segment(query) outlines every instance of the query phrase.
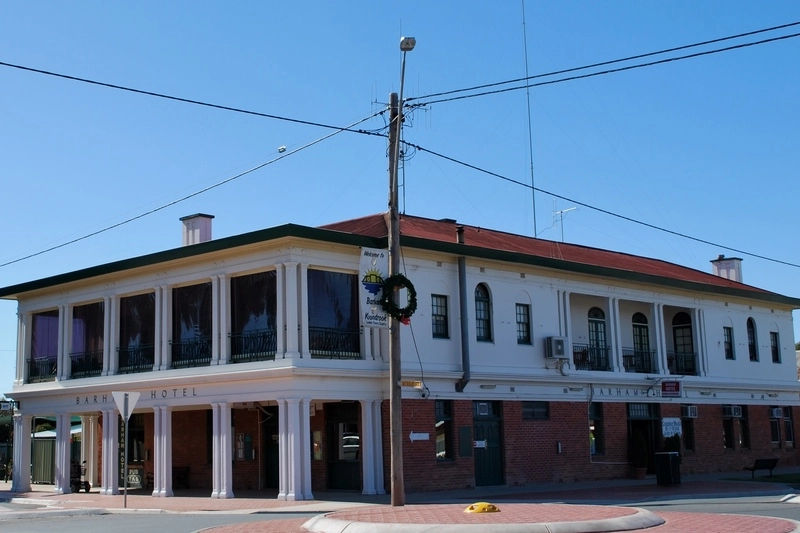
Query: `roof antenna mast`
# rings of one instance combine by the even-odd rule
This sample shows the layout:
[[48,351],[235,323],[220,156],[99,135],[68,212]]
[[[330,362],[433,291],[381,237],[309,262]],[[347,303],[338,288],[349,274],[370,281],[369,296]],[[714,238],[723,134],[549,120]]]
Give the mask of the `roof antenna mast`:
[[529,153],[531,184],[533,221],[533,237],[538,237],[535,196],[536,189],[534,179],[533,152],[532,123],[530,87],[527,81],[529,76],[528,63],[527,42],[525,16],[525,0],[521,0],[522,10],[523,39],[524,47],[525,72],[526,84],[527,115],[528,119]]

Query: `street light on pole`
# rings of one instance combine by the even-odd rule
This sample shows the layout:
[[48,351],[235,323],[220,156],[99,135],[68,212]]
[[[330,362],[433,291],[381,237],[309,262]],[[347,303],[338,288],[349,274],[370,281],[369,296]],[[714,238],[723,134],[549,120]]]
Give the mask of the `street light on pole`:
[[[402,59],[400,87],[400,97],[395,93],[390,94],[389,163],[389,219],[388,223],[389,267],[389,277],[399,273],[399,224],[398,201],[398,173],[401,131],[403,120],[403,97],[405,62],[406,53],[414,48],[416,41],[413,37],[402,37],[400,43],[400,48],[403,54]],[[390,479],[391,506],[403,506],[405,502],[405,493],[403,473],[402,440],[402,423],[401,356],[399,328],[400,321],[392,316],[390,320],[390,343],[389,350],[390,370],[389,374],[390,384],[390,448],[391,454]],[[398,295],[396,290],[391,299],[397,304]]]

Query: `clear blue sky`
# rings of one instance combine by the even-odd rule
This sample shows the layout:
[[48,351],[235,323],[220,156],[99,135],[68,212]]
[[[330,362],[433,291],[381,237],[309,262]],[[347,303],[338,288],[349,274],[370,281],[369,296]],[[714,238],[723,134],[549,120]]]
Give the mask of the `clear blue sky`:
[[[595,63],[799,21],[798,2],[676,1],[525,1],[526,24],[523,28],[521,1],[180,2],[37,2],[4,0],[0,5],[0,61],[269,114],[344,126],[384,109],[390,92],[400,90],[400,35],[415,35],[418,47],[407,56],[405,96],[412,97],[525,76],[523,33],[526,29],[530,75]],[[534,175],[536,187],[715,243],[800,264],[797,230],[797,170],[800,166],[799,37],[748,48],[619,73],[531,89]],[[330,133],[326,129],[153,98],[0,66],[0,195],[0,263],[5,263],[128,219],[275,158],[281,145],[290,151]],[[198,212],[213,213],[215,238],[291,222],[312,226],[384,211],[387,203],[386,139],[350,133],[342,133],[211,191],[79,243],[0,268],[0,287],[179,246],[181,216]],[[404,134],[407,141],[528,184],[531,180],[526,93],[519,91],[430,105],[409,115]],[[404,210],[410,214],[442,218],[529,235],[534,231],[531,190],[418,151],[405,164]],[[706,271],[717,254],[743,254],[671,236],[580,207],[564,215],[563,234],[566,241],[659,258]],[[791,296],[800,296],[800,269],[744,256],[744,282]],[[0,301],[0,392],[11,390],[16,330],[15,302]],[[553,213],[576,205],[538,192],[535,199],[539,237],[562,239]],[[735,41],[737,43],[800,32],[799,26]],[[377,116],[360,127],[382,129],[385,120]]]

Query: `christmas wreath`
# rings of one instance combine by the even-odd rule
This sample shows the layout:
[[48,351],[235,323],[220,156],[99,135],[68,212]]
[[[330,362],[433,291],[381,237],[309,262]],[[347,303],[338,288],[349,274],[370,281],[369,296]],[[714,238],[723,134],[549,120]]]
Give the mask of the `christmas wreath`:
[[[416,310],[417,306],[417,296],[415,288],[409,279],[401,274],[394,274],[384,280],[382,286],[381,307],[388,315],[407,325],[410,318]],[[404,288],[407,290],[407,303],[405,307],[400,307],[393,301],[394,290]]]

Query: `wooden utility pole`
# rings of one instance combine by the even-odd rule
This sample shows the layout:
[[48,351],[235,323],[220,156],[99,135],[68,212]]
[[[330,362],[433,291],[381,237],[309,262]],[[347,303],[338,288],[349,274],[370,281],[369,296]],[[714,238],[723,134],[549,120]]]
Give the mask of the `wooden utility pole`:
[[[390,476],[391,506],[401,506],[405,505],[405,493],[403,473],[401,365],[400,324],[398,319],[390,316],[390,339],[389,352],[390,368],[389,372],[390,388],[390,441],[391,457]],[[399,273],[399,224],[398,201],[398,168],[400,132],[402,116],[399,110],[399,99],[397,93],[390,93],[389,161],[389,219],[388,223],[389,269],[389,277]],[[392,299],[397,304],[398,293],[395,289]]]

